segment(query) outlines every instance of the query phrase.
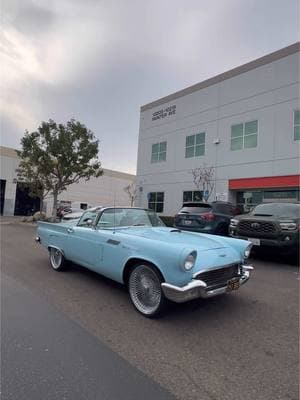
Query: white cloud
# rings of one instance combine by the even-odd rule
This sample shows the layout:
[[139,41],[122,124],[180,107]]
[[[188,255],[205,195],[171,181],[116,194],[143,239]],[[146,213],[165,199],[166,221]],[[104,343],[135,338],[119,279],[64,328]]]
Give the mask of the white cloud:
[[[134,0],[54,0],[47,2],[40,0],[4,0],[3,13],[3,32],[1,40],[1,50],[2,54],[1,71],[6,80],[1,79],[1,114],[17,127],[16,131],[21,136],[25,128],[34,129],[42,119],[57,118],[63,121],[73,117],[92,123],[91,128],[103,135],[103,143],[119,142],[120,129],[129,147],[136,146],[138,119],[138,107],[145,101],[151,100],[207,78],[296,41],[299,36],[298,17],[299,5],[297,0],[291,0],[287,8],[284,0],[247,1],[233,0],[220,1],[214,0],[152,0],[148,1]],[[112,148],[103,149],[107,163],[113,164],[116,150]],[[127,153],[118,165],[128,169],[128,165],[136,159]],[[120,110],[116,113],[116,103]]]

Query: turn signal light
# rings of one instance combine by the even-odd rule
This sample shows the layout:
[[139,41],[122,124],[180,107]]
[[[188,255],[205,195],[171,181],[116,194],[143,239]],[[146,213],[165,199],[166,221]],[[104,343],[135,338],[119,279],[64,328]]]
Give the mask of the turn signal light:
[[205,220],[206,221],[211,221],[215,219],[215,215],[212,213],[203,213],[202,215],[201,213],[201,218]]

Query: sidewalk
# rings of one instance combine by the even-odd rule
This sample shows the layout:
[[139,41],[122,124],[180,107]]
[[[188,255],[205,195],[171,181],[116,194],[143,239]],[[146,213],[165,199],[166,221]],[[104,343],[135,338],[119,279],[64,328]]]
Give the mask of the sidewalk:
[[34,226],[38,225],[35,223],[37,222],[22,222],[22,218],[25,218],[21,216],[0,216],[0,225],[14,224],[19,223],[23,225]]

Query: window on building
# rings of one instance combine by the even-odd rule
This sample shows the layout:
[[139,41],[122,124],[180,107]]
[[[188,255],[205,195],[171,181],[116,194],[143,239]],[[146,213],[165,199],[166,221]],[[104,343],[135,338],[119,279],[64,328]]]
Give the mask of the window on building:
[[157,212],[163,212],[164,202],[164,192],[150,192],[148,195],[148,208],[153,210]]
[[295,110],[294,113],[294,140],[300,140],[300,110]]
[[202,192],[200,191],[184,191],[183,194],[183,203],[188,202],[197,202],[202,201]]
[[165,141],[163,142],[157,143],[152,145],[152,152],[151,159],[151,163],[155,163],[163,161],[167,161],[166,160],[167,142]]
[[205,132],[202,132],[197,134],[191,135],[186,137],[186,148],[185,157],[188,158],[203,156],[205,153]]
[[237,124],[231,126],[231,150],[240,150],[246,148],[252,148],[257,147],[258,125],[258,121],[254,120],[249,122]]
[[263,202],[263,193],[262,189],[257,191],[245,191],[237,192],[236,196],[236,202],[238,207],[240,207],[241,211],[244,212],[248,212],[255,206]]

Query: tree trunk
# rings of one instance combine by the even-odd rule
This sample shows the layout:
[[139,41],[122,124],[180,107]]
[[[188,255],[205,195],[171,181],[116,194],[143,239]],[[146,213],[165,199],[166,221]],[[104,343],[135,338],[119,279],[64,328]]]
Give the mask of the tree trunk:
[[52,215],[53,219],[55,219],[57,215],[57,203],[58,195],[57,191],[53,191],[53,206]]
[[40,215],[43,211],[43,197],[40,197]]

